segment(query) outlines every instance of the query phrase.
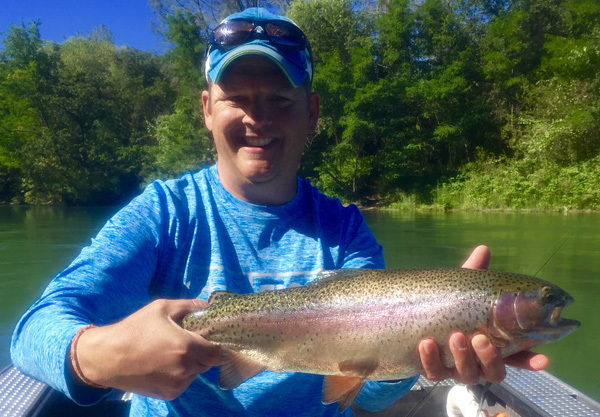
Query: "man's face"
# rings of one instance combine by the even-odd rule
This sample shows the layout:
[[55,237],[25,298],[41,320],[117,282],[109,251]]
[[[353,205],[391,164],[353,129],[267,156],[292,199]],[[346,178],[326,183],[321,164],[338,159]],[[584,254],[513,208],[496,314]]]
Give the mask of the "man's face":
[[[319,98],[317,94],[308,94],[304,87],[295,88],[291,86],[279,68],[266,58],[250,55],[238,59],[227,70],[218,84],[211,84],[209,92],[205,91],[202,96],[206,126],[212,132],[218,155],[218,169],[220,178],[224,186],[235,195],[249,201],[253,200],[252,190],[269,189],[273,192],[286,194],[281,202],[289,201],[295,195],[296,173],[307,136],[315,130],[318,118]],[[265,201],[251,201],[259,204]]]

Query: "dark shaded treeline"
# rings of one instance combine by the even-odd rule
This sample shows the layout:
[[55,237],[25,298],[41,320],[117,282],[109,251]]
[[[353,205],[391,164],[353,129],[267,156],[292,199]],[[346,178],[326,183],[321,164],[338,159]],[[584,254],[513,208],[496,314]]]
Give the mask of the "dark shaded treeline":
[[[286,13],[309,34],[316,59],[315,89],[322,94],[322,114],[318,131],[309,141],[300,173],[325,191],[350,202],[385,204],[406,200],[467,208],[514,207],[551,208],[555,207],[600,208],[600,123],[600,4],[595,0],[521,0],[513,1],[467,0],[386,1],[300,0],[260,3]],[[201,67],[206,31],[240,2],[215,9],[178,8],[174,2],[157,0],[154,4],[172,48],[161,56],[113,46],[107,31],[99,30],[84,38],[71,38],[61,45],[42,41],[36,23],[9,28],[0,57],[0,201],[39,204],[69,204],[88,205],[121,203],[154,178],[172,177],[215,161],[211,140],[203,125],[199,95],[205,84]]]

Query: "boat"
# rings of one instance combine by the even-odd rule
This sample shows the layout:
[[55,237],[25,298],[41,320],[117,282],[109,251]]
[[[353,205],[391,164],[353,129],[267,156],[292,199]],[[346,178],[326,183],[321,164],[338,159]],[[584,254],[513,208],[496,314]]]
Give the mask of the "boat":
[[[507,376],[503,382],[485,389],[483,382],[472,387],[467,387],[450,380],[435,383],[421,377],[408,394],[386,409],[376,412],[368,412],[353,404],[353,414],[358,417],[448,417],[477,417],[480,401],[482,405],[480,416],[493,417],[575,417],[600,416],[600,403],[591,398],[553,375],[545,371],[534,372],[511,367],[507,367]],[[98,404],[90,407],[79,406],[62,394],[45,384],[25,375],[10,364],[0,371],[0,417],[36,417],[57,416],[66,417],[127,416],[132,394],[115,390],[106,398]],[[486,391],[481,402],[481,394]],[[473,404],[477,404],[473,412]]]

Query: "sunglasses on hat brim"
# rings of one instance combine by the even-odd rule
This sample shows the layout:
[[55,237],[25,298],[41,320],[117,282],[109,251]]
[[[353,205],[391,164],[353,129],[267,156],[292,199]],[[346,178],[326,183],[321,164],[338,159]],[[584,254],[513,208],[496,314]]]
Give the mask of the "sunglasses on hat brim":
[[209,44],[225,47],[231,47],[243,44],[254,38],[266,38],[272,43],[279,46],[289,47],[301,50],[308,48],[310,49],[307,38],[299,28],[288,22],[280,20],[255,21],[247,20],[231,20],[220,24],[215,29],[209,36]]

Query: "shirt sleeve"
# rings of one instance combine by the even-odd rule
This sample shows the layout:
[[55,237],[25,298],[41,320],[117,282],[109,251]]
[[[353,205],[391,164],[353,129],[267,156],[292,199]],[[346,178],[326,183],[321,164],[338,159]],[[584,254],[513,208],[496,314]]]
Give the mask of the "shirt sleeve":
[[390,406],[397,400],[408,393],[419,377],[419,374],[396,382],[376,381],[367,381],[355,399],[355,403],[362,408],[372,412],[381,410]]
[[112,323],[121,319],[149,302],[149,288],[157,268],[157,261],[161,248],[160,231],[163,226],[160,211],[162,203],[159,188],[151,185],[145,192],[111,218],[92,241],[69,266],[52,280],[40,298],[27,311],[16,326],[11,343],[11,358],[16,367],[25,373],[52,386],[80,404],[87,405],[97,402],[110,391],[84,387],[75,383],[68,365],[70,343],[79,328],[91,323],[101,325]]
[[383,269],[385,266],[382,248],[377,241],[366,223],[362,214],[355,205],[351,205],[346,208],[347,212],[342,230],[346,231],[342,234],[342,240],[343,250],[339,252],[343,257],[342,268],[366,268]]

